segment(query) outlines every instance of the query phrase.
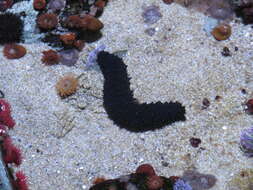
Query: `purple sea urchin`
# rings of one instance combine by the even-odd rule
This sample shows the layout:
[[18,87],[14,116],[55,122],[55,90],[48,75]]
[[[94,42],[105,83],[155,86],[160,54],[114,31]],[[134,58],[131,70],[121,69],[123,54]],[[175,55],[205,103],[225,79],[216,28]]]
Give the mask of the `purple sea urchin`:
[[250,128],[246,129],[245,129],[241,132],[240,141],[240,147],[242,151],[243,151],[245,156],[249,157],[253,157],[253,127]]

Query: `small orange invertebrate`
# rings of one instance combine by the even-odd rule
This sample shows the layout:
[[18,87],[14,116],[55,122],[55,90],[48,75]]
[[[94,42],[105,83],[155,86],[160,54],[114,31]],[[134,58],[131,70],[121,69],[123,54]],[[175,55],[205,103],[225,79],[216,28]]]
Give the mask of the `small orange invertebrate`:
[[50,50],[46,51],[41,52],[43,53],[43,56],[41,60],[41,61],[46,64],[49,65],[57,64],[59,61],[59,56],[57,52],[53,50]]
[[86,15],[82,18],[81,19],[81,28],[86,29],[93,31],[97,31],[103,28],[103,23],[101,21],[94,17],[90,15]]
[[66,24],[68,28],[80,28],[81,26],[81,20],[79,16],[77,15],[72,15],[68,17],[66,21]]
[[45,13],[40,15],[39,15],[37,19],[37,26],[38,24],[39,28],[44,29],[51,29],[55,28],[58,23],[58,19],[56,14],[52,13]]
[[33,2],[33,6],[35,10],[41,10],[45,8],[46,6],[46,0],[34,0]]
[[22,57],[26,54],[26,50],[25,47],[21,46],[23,45],[20,45],[13,43],[11,44],[7,44],[4,46],[3,53],[6,58],[11,59],[17,59]]
[[66,45],[72,45],[74,42],[76,38],[76,34],[74,33],[68,33],[66,34],[60,35],[60,40]]
[[214,37],[215,39],[219,41],[228,39],[231,35],[231,26],[227,24],[221,24],[217,26],[216,26],[211,33]]
[[78,86],[78,82],[79,83],[77,78],[72,74],[68,74],[66,75],[61,78],[60,78],[55,87],[56,87],[57,93],[63,98],[64,98],[73,94],[76,92]]

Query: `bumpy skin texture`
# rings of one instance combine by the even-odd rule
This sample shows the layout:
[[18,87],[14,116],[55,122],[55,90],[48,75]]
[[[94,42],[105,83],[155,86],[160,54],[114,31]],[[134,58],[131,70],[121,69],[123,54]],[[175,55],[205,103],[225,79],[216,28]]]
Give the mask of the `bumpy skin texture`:
[[97,61],[104,76],[104,94],[103,98],[104,102],[104,107],[107,113],[109,118],[114,121],[114,123],[120,127],[128,130],[134,132],[141,132],[158,129],[177,121],[185,121],[185,109],[180,103],[176,102],[162,103],[160,102],[148,104],[145,103],[141,104],[133,97],[133,93],[130,88],[130,80],[127,73],[127,67],[124,63],[122,59],[114,55],[104,51],[103,51],[98,54]]
[[2,13],[4,14],[0,14],[0,44],[10,43],[15,42],[20,42],[23,32],[23,22],[20,18],[20,16],[15,14],[9,13]]

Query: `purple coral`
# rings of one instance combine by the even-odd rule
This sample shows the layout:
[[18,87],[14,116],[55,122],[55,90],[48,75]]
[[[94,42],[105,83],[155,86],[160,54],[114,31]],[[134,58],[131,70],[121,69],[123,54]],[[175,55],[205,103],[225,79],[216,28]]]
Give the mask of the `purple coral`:
[[188,182],[192,188],[192,189],[197,190],[201,190],[208,189],[212,188],[215,184],[217,180],[215,176],[208,174],[202,174],[196,171],[192,170],[188,170],[183,173],[182,179]]
[[51,10],[55,12],[56,11],[60,10],[64,8],[66,4],[66,0],[50,0],[48,4],[48,8]]
[[148,24],[153,24],[157,22],[162,16],[162,15],[159,10],[159,7],[155,5],[150,5],[152,6],[145,7],[143,12],[142,15],[143,19],[144,17],[144,22]]
[[183,180],[179,179],[180,180],[177,180],[173,187],[173,190],[192,190],[192,188],[188,183]]
[[242,151],[243,151],[245,156],[249,157],[253,157],[253,127],[246,129],[241,132],[240,141],[240,147]]
[[79,57],[79,52],[75,49],[67,49],[69,50],[64,50],[59,52],[60,58],[60,62],[64,65],[69,66],[73,66],[77,61]]

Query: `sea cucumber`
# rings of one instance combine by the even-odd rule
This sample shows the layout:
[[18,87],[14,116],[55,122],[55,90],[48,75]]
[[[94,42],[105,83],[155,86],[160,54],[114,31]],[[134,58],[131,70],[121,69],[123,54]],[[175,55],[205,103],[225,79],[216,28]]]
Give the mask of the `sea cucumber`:
[[161,102],[146,104],[148,103],[138,103],[138,100],[133,97],[133,93],[130,88],[130,84],[126,66],[121,58],[107,52],[101,51],[98,55],[97,61],[104,77],[103,104],[108,116],[112,121],[121,128],[124,128],[130,131],[135,132],[143,132],[145,131],[159,129],[167,125],[177,121],[185,121],[185,108],[178,102],[171,102],[161,103]]

